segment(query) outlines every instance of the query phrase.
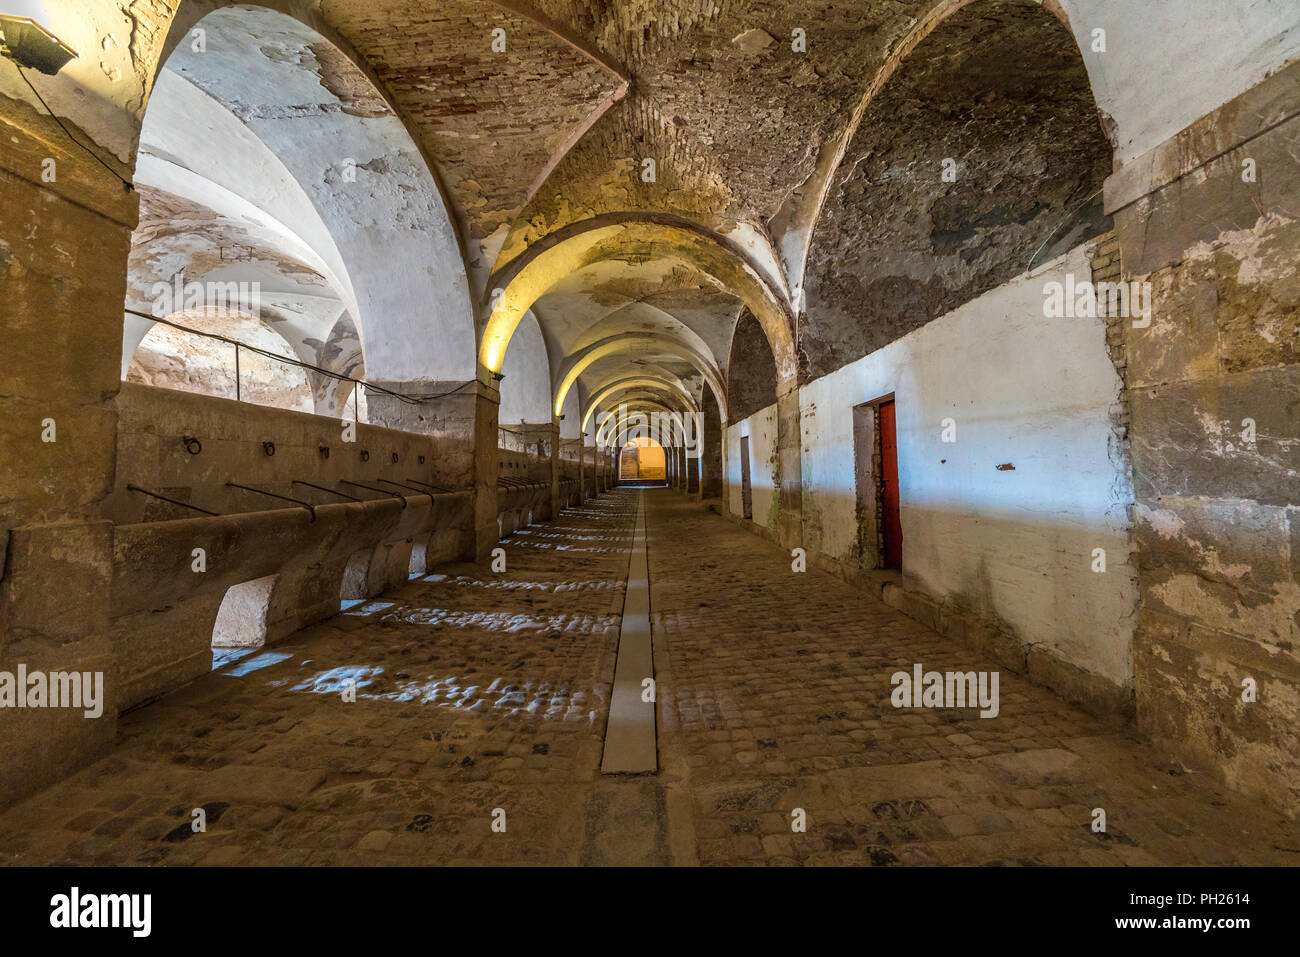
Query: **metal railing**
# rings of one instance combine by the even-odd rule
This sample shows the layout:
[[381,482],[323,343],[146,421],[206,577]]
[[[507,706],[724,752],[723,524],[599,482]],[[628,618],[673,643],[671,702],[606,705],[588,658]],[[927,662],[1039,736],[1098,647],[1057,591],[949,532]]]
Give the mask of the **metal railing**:
[[[235,371],[236,401],[242,401],[240,362],[240,350],[246,350],[270,359],[298,367],[340,381],[354,383],[354,396],[358,387],[363,387],[369,391],[389,396],[408,404],[418,404],[443,398],[457,393],[477,380],[469,380],[454,389],[442,393],[427,395],[407,395],[351,376],[309,363],[293,357],[283,355],[218,334],[192,328],[173,321],[155,316],[126,307],[125,313],[174,328],[184,332],[229,344],[235,348]],[[354,421],[359,421],[358,403],[353,401]]]

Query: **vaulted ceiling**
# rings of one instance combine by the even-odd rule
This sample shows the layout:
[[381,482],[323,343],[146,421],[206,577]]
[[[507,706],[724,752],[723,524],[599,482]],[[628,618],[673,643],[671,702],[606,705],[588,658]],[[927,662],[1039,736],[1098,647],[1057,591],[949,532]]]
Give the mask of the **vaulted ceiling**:
[[[485,283],[539,240],[594,217],[634,211],[672,214],[728,237],[745,252],[781,299],[790,295],[770,224],[815,174],[824,145],[833,146],[851,122],[853,109],[891,44],[913,27],[925,0],[790,3],[717,0],[536,0],[530,3],[483,0],[321,0],[320,14],[370,66],[434,164],[463,236],[474,289],[482,301],[492,293]],[[665,243],[563,274],[533,305],[558,376],[568,357],[594,342],[621,333],[655,334],[701,352],[724,375],[742,298]],[[642,347],[594,362],[579,378],[584,396],[653,362],[664,374],[680,374],[703,400],[701,375],[681,358],[648,357]],[[504,30],[504,53],[493,49],[494,30]],[[645,175],[645,159],[654,161],[653,179]]]
[[[966,5],[960,0],[322,0],[311,0],[309,19],[340,46],[313,42],[302,62],[326,92],[326,107],[372,123],[395,111],[433,172],[462,247],[482,364],[499,371],[515,322],[537,320],[554,386],[588,349],[624,337],[628,344],[585,364],[575,382],[584,401],[618,380],[652,377],[683,387],[698,405],[716,391],[724,401],[737,319],[748,306],[773,351],[779,384],[799,375],[794,326],[804,306],[804,264],[824,203],[844,177],[840,164],[852,142],[854,166],[881,154],[896,137],[888,116],[868,111],[875,141],[854,139],[867,105],[892,71],[941,18]],[[993,25],[1049,22],[1069,40],[1064,27],[1034,0],[975,0],[968,16]],[[924,61],[940,91],[952,57],[940,46]],[[252,36],[250,47],[268,58],[284,58],[285,47]],[[635,222],[624,235],[605,227]],[[872,249],[853,252],[871,261]]]

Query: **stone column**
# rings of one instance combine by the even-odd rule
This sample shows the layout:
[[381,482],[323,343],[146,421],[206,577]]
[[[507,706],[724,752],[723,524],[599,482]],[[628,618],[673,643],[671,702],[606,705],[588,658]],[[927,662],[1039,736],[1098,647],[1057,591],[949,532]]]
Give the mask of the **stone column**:
[[801,511],[802,507],[801,480],[801,447],[799,389],[794,386],[777,399],[778,413],[777,439],[779,495],[778,542],[783,548],[790,549],[802,545]]
[[[1129,314],[1106,318],[1109,351],[1123,384],[1128,439],[1134,496],[1132,539],[1138,601],[1132,652],[1138,729],[1190,765],[1206,768],[1221,781],[1281,808],[1294,808],[1300,789],[1300,752],[1293,737],[1300,722],[1300,664],[1294,647],[1300,615],[1300,504],[1295,476],[1300,472],[1296,409],[1300,408],[1300,360],[1295,329],[1300,303],[1294,268],[1300,246],[1300,180],[1295,176],[1296,144],[1300,142],[1300,63],[1292,63],[1117,172],[1106,184],[1106,212],[1113,214],[1118,247],[1106,240],[1093,249],[1092,278],[1132,283]],[[1244,704],[1242,681],[1258,681],[1259,701]],[[1131,307],[1138,295],[1145,297],[1146,314]]]
[[436,440],[436,453],[417,478],[451,490],[469,489],[473,490],[473,517],[464,530],[460,552],[462,559],[477,561],[487,557],[497,541],[498,414],[501,394],[484,373],[482,379],[457,382],[423,380],[411,381],[381,381],[374,384],[407,395],[437,395],[441,397],[413,404],[374,390],[366,393],[370,424],[428,435]]
[[[18,100],[7,100],[0,172],[0,274],[4,279],[2,321],[7,353],[4,385],[0,395],[0,670],[16,676],[20,664],[28,673],[79,672],[100,676],[99,717],[86,718],[82,708],[5,708],[0,714],[0,807],[14,803],[109,752],[115,739],[119,681],[112,628],[113,524],[101,518],[101,503],[113,490],[127,266],[132,231],[138,220],[138,198],[65,137],[50,118]],[[57,163],[57,182],[42,178],[47,158]]]
[[560,429],[560,425],[558,415],[552,423],[550,440],[551,464],[550,520],[555,522],[559,518],[562,508],[560,485],[562,474],[562,467]]
[[585,484],[586,474],[586,454],[585,433],[580,433],[579,438],[578,453],[578,491],[577,502],[580,507],[584,503],[587,497]]
[[498,489],[499,467],[499,446],[498,417],[500,405],[500,393],[496,387],[480,382],[475,397],[473,468],[474,495],[473,510],[473,526],[468,541],[474,561],[487,561],[500,538]]
[[701,445],[701,454],[699,463],[701,498],[715,498],[723,495],[722,425],[717,405],[711,396],[706,396],[703,405],[699,440]]

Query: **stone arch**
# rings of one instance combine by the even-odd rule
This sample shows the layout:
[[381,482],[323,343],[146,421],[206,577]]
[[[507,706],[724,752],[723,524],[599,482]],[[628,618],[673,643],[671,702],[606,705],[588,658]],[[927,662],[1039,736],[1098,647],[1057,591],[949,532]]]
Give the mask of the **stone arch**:
[[297,358],[289,343],[266,323],[248,314],[180,311],[165,318],[197,332],[190,332],[159,322],[141,338],[129,360],[125,381],[195,393],[311,413],[315,407],[307,372],[291,362],[281,362],[259,352],[240,348],[237,363],[235,345],[199,333],[217,333],[231,339],[291,359]]
[[488,284],[492,298],[479,349],[479,360],[489,371],[500,371],[513,332],[525,312],[561,278],[594,263],[629,256],[681,259],[747,303],[759,320],[779,360],[778,365],[784,381],[793,385],[795,373],[793,320],[783,297],[777,293],[765,272],[740,245],[679,217],[646,213],[622,213],[599,216],[564,228],[538,241],[493,274]]
[[752,315],[746,308],[736,322],[727,369],[727,406],[736,422],[776,402],[777,398],[777,386],[775,362],[765,338]]
[[[267,6],[184,4],[172,20],[162,58],[156,63],[136,161],[137,177],[146,186],[168,167],[188,173],[168,180],[203,184],[201,209],[209,198],[227,222],[241,206],[260,209],[250,243],[267,242],[268,281],[297,270],[338,300],[334,307],[324,306],[317,323],[327,332],[341,311],[350,312],[363,345],[368,375],[382,381],[467,380],[476,376],[473,312],[459,239],[430,164],[372,77],[341,41],[309,13],[306,20]],[[199,138],[228,145],[219,162],[167,147],[168,136],[151,129],[151,116],[167,113],[167,100],[176,96],[201,107],[195,120]],[[206,50],[198,54],[188,40],[195,28],[204,29]],[[303,329],[303,338],[328,345],[327,337]],[[184,145],[185,135],[174,134],[171,145]]]
[[585,429],[592,416],[597,410],[601,403],[622,391],[637,388],[643,388],[670,395],[682,402],[687,410],[697,413],[700,411],[693,396],[677,382],[666,378],[642,376],[622,379],[601,387],[594,394],[587,404],[583,417],[583,428]]
[[[1110,170],[1111,151],[1075,37],[1057,15],[1033,0],[952,0],[921,26],[877,81],[831,181],[810,244],[803,286],[806,316],[800,327],[801,376],[812,378],[831,372],[1025,271],[1040,256],[1061,252],[1109,227],[1102,209],[1101,185]],[[911,135],[895,136],[898,118],[904,119]]]
[[581,431],[583,427],[581,398],[577,389],[571,389],[562,408],[559,426],[561,440],[577,440],[581,438]]
[[684,359],[698,371],[713,392],[725,417],[725,391],[720,373],[708,358],[700,355],[686,345],[661,336],[624,335],[603,340],[584,349],[568,359],[559,375],[554,406],[557,410],[562,406],[565,396],[577,381],[579,375],[594,362],[603,357],[648,346]]
[[[988,0],[937,0],[933,4],[892,47],[852,109],[847,123],[839,135],[820,152],[816,169],[810,180],[811,188],[790,197],[769,224],[773,234],[781,238],[781,265],[792,284],[791,299],[797,311],[802,312],[804,301],[804,277],[815,228],[821,220],[837,172],[843,164],[847,148],[862,124],[865,113],[877,95],[917,46],[946,21],[971,3],[982,3]],[[1067,29],[1074,30],[1065,5],[1073,5],[1073,0],[1012,0],[1016,2],[1038,4],[1058,18]],[[1104,125],[1108,139],[1114,147],[1115,133],[1112,124],[1107,121]]]
[[[501,399],[498,419],[501,424],[516,423],[544,424],[550,422],[552,416],[550,363],[548,350],[539,325],[530,311],[522,317],[516,331],[515,346],[508,355],[502,373],[504,378],[498,383]],[[561,410],[557,407],[554,412],[557,416]]]

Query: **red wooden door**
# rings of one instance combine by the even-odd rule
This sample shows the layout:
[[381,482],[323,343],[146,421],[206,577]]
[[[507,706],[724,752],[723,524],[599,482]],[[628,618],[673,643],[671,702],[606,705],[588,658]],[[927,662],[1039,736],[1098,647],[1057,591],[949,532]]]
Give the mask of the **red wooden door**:
[[879,405],[882,463],[882,473],[881,477],[883,504],[884,534],[884,565],[888,568],[901,570],[902,542],[899,497],[895,404],[892,400]]
[[749,436],[742,436],[740,442],[740,450],[742,481],[742,516],[746,519],[753,519],[750,459]]

